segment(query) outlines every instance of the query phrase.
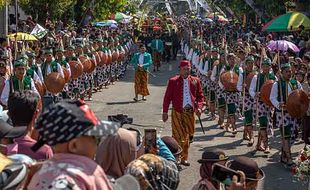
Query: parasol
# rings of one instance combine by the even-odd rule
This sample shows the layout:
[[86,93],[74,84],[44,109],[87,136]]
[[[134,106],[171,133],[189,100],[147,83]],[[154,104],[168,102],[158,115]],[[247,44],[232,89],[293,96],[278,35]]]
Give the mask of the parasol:
[[18,41],[37,41],[37,38],[34,36],[30,34],[26,33],[18,32],[19,33],[15,33],[8,35],[8,36],[10,40],[15,41],[15,39]]
[[306,14],[308,13],[296,12],[291,12],[284,14],[277,17],[270,21],[262,28],[263,31],[276,32],[296,31],[299,30],[300,25],[301,26],[303,26],[305,30],[309,30],[310,28],[310,22],[309,15]]
[[271,41],[267,44],[267,48],[268,48],[273,51],[278,50],[286,52],[289,49],[295,52],[299,52],[300,51],[298,47],[293,43],[285,40],[278,40],[276,41]]

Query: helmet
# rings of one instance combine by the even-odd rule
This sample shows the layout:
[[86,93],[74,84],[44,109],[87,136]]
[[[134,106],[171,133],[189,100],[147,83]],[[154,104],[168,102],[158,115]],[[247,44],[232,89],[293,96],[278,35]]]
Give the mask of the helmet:
[[18,163],[14,163],[5,167],[0,174],[0,189],[5,190],[12,190],[17,188],[23,181],[26,178],[27,174],[27,166],[24,164]]

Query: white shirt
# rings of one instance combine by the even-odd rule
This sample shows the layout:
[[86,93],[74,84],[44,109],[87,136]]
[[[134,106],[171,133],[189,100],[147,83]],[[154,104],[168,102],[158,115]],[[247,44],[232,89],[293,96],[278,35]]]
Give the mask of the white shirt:
[[[257,75],[254,75],[251,81],[250,88],[249,89],[249,93],[252,98],[255,98],[256,92],[257,79]],[[275,75],[275,77],[277,81],[277,77]]]
[[[279,106],[280,102],[278,100],[278,82],[275,82],[272,87],[270,95],[270,101],[272,102],[273,106],[279,110],[280,110]],[[292,91],[291,86],[292,85],[288,85],[289,83],[287,82],[288,90],[288,96],[290,95]],[[302,90],[302,88],[301,84],[297,81],[297,88],[301,90]]]
[[[7,106],[8,100],[10,93],[10,81],[9,79],[5,81],[5,85],[2,92],[1,97],[0,99],[2,104]],[[39,94],[36,88],[35,87],[34,81],[31,78],[31,90],[36,93]]]
[[189,81],[188,78],[187,79],[183,79],[183,108],[187,105],[191,105],[193,108],[193,106],[190,93]]
[[139,59],[139,64],[144,64],[144,54],[141,54],[140,52]]
[[200,60],[198,68],[200,73],[203,74],[203,63],[204,65],[203,59],[200,59]]

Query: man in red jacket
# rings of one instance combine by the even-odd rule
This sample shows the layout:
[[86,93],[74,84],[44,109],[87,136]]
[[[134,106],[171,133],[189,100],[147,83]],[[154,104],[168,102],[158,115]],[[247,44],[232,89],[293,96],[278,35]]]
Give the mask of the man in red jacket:
[[163,111],[162,118],[165,123],[168,119],[168,111],[170,103],[172,102],[172,131],[172,135],[177,141],[179,143],[183,150],[181,157],[181,164],[188,166],[190,165],[188,161],[188,154],[189,144],[192,140],[194,135],[195,125],[195,112],[199,117],[201,114],[201,110],[203,106],[203,93],[200,80],[196,77],[190,76],[191,65],[189,61],[185,60],[181,60],[179,67],[180,71],[180,75],[173,77],[169,80],[164,99],[163,106]]

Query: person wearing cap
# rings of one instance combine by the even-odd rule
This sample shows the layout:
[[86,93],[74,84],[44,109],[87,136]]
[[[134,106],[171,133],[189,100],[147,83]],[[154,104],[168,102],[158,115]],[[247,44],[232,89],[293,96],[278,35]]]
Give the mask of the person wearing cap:
[[242,73],[239,74],[237,86],[237,90],[242,93],[242,102],[244,103],[244,107],[243,114],[245,118],[244,121],[244,129],[243,138],[244,140],[248,140],[248,146],[252,146],[254,144],[253,125],[253,107],[254,99],[250,96],[249,91],[249,87],[246,86],[246,80],[249,75],[250,74],[254,74],[254,57],[252,56],[248,56],[245,61],[244,63],[245,69]]
[[14,75],[9,79],[5,81],[5,83],[1,96],[0,100],[3,105],[7,106],[7,104],[10,94],[14,92],[15,91],[32,90],[34,92],[38,94],[38,92],[35,86],[34,82],[31,77],[27,76],[26,73],[26,68],[27,66],[26,62],[25,62],[21,60],[18,60],[14,61]]
[[269,80],[277,80],[277,78],[271,70],[271,61],[268,57],[263,58],[261,65],[262,67],[262,72],[259,73],[252,78],[251,83],[249,90],[249,92],[254,101],[258,102],[259,103],[255,106],[257,107],[256,111],[255,115],[255,119],[258,119],[259,125],[259,132],[257,141],[256,150],[260,151],[264,151],[265,153],[269,153],[270,149],[268,143],[268,135],[267,130],[272,128],[271,127],[271,122],[270,113],[272,109],[265,103],[261,100],[260,94],[261,88],[266,81]]
[[[94,78],[96,70],[95,68],[94,71],[90,73],[87,73],[87,86],[89,86],[89,87],[87,91],[88,100],[92,100],[92,91],[95,87],[95,83],[94,79],[96,78]],[[97,66],[95,55],[92,53],[89,47],[89,45],[90,44],[86,43],[83,48],[84,55],[85,55]]]
[[56,72],[60,73],[61,76],[64,77],[63,71],[61,65],[57,62],[55,60],[53,54],[53,50],[51,49],[46,49],[44,52],[45,61],[41,64],[41,68],[43,77],[45,79],[47,75],[53,72]]
[[144,45],[140,45],[140,51],[139,53],[135,53],[132,58],[130,63],[134,65],[135,69],[135,88],[135,94],[134,101],[138,101],[138,95],[142,95],[142,100],[146,102],[146,98],[144,97],[149,95],[148,84],[148,77],[149,68],[152,64],[152,58],[150,54],[146,52],[146,48]]
[[57,189],[59,184],[61,184],[68,189],[82,189],[86,190],[91,189],[101,189],[112,190],[112,187],[106,175],[101,167],[93,160],[95,156],[97,147],[97,140],[102,137],[115,134],[120,126],[114,122],[99,121],[88,105],[84,102],[79,100],[66,100],[52,105],[41,114],[37,122],[36,127],[40,137],[37,143],[32,147],[33,151],[37,151],[42,145],[47,144],[53,147],[55,153],[53,158],[43,163],[40,169],[33,176],[27,188],[32,190],[47,189],[45,188]]
[[160,38],[159,34],[155,34],[155,40],[154,38],[151,42],[152,53],[154,65],[153,71],[156,72],[154,71],[159,71],[160,64],[162,55],[164,50],[164,43]]
[[[256,190],[258,186],[258,182],[264,179],[265,175],[264,171],[258,167],[258,165],[254,160],[244,156],[239,156],[228,162],[227,161],[226,166],[229,168],[237,172],[241,177],[240,182],[237,182],[238,178],[237,180],[235,176],[232,180],[232,185],[227,189],[232,190],[236,189],[249,190]],[[236,187],[239,186],[239,188]]]
[[[237,134],[236,123],[236,117],[238,92],[232,92],[225,90],[226,95],[227,107],[227,114],[228,112],[227,122],[225,128],[226,131],[230,131],[231,129],[232,134],[235,135]],[[223,67],[221,72],[219,73],[232,72],[233,72],[239,76],[239,74],[243,72],[243,70],[236,62],[236,58],[235,54],[231,53],[230,52],[227,56],[227,64]],[[219,86],[223,88],[225,87],[223,85],[220,79],[219,84]]]
[[[97,66],[98,74],[99,89],[102,89],[104,85],[105,86],[108,86],[110,78],[110,65],[105,64]],[[103,53],[107,54],[111,54],[111,52],[108,46],[108,42],[107,40],[97,39],[98,48],[97,49],[98,52],[102,51]]]
[[190,73],[191,66],[190,62],[186,60],[182,60],[179,65],[179,70],[180,74],[176,76],[169,79],[163,102],[163,110],[162,119],[165,123],[168,119],[168,110],[171,102],[172,104],[172,113],[171,117],[172,123],[172,135],[183,149],[181,161],[182,165],[189,166],[188,158],[189,144],[193,139],[195,127],[195,112],[200,117],[202,109],[204,98],[201,85],[199,78],[191,76]]
[[42,84],[44,83],[41,67],[38,66],[35,59],[36,56],[34,52],[29,52],[31,51],[27,52],[26,53],[26,54],[28,57],[27,61],[28,69],[26,72],[28,76],[30,76],[36,83],[36,81],[41,83]]
[[37,142],[36,137],[36,132],[34,129],[34,124],[37,119],[40,112],[41,107],[40,96],[32,91],[27,90],[21,92],[17,91],[11,94],[8,101],[8,116],[10,117],[12,124],[15,128],[26,127],[26,131],[22,136],[16,137],[12,139],[11,143],[7,145],[7,155],[20,154],[24,154],[30,157],[35,160],[39,161],[48,159],[53,156],[53,152],[51,148],[47,145],[42,146],[37,152],[32,152],[31,147]]
[[216,108],[215,107],[216,96],[215,91],[215,85],[216,85],[211,79],[212,72],[214,67],[219,64],[220,60],[219,59],[219,54],[218,49],[212,49],[208,46],[205,46],[206,52],[207,50],[207,55],[203,72],[204,74],[207,78],[206,83],[206,87],[204,91],[204,92],[209,110],[211,113],[211,119],[214,120],[216,119],[215,112]]
[[[90,86],[88,82],[88,74],[86,72],[82,72],[84,73],[77,79],[79,95],[81,99],[85,99],[84,98],[87,92],[90,88]],[[75,52],[77,57],[84,56],[85,56],[83,49],[84,45],[82,43],[78,43],[74,45],[76,46]]]
[[291,154],[291,146],[296,138],[297,125],[296,124],[296,119],[289,115],[287,111],[286,106],[287,100],[292,91],[296,89],[303,89],[300,83],[294,79],[292,79],[292,72],[290,63],[286,63],[281,65],[281,77],[278,81],[273,84],[270,95],[270,100],[275,108],[276,118],[276,127],[280,129],[282,138],[281,162],[285,164],[290,167],[294,165]]
[[226,127],[225,126],[224,122],[226,110],[226,99],[225,101],[226,94],[223,88],[221,87],[220,82],[220,75],[222,70],[225,66],[225,55],[223,51],[220,54],[220,56],[219,63],[212,68],[211,78],[210,76],[210,78],[214,85],[216,95],[216,99],[218,106],[217,106],[219,118],[218,121],[218,125],[222,128]]
[[[64,70],[66,70],[68,74],[68,77],[71,78],[71,71],[69,63],[67,62],[64,56],[64,50],[63,48],[59,48],[56,50],[55,61],[56,62],[62,67],[63,71],[64,72],[65,72]],[[68,93],[69,89],[69,85],[70,84],[66,83],[63,90],[59,95],[59,98],[62,99],[68,99],[69,97]]]
[[214,148],[208,148],[203,152],[202,157],[202,158],[198,160],[198,163],[200,163],[200,175],[201,179],[199,180],[197,184],[196,183],[192,189],[193,190],[212,190],[223,189],[223,184],[220,183],[212,179],[212,170],[213,164],[217,163],[218,164],[225,165],[226,161],[230,158],[225,155],[225,154],[223,150]]

